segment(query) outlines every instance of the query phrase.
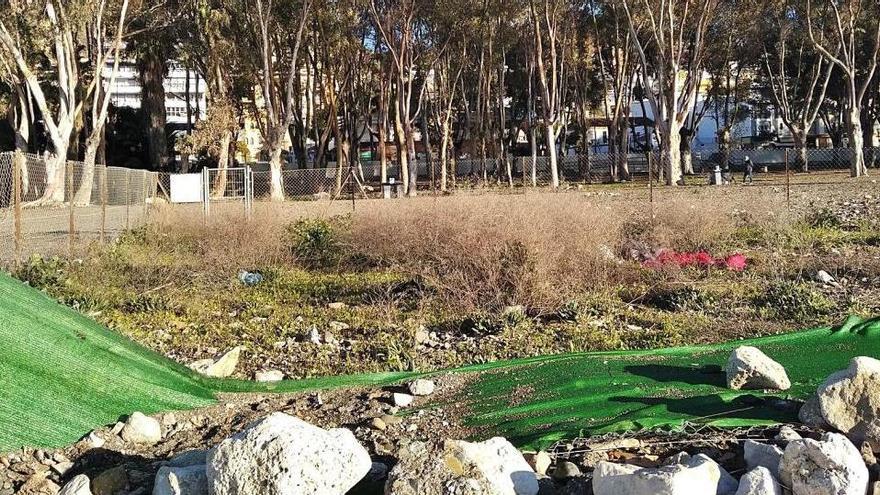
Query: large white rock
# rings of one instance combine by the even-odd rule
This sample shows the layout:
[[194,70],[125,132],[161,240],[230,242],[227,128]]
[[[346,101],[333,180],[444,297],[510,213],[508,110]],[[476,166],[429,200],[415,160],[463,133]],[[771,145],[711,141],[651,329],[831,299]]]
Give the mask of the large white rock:
[[820,411],[823,418],[831,427],[844,433],[858,446],[867,441],[875,451],[880,451],[880,361],[867,357],[858,357],[853,359],[847,369],[831,375],[819,388],[817,392]]
[[346,429],[324,430],[299,419],[283,413],[274,413],[251,424],[239,433],[224,440],[208,454],[207,475],[209,493],[216,495],[237,495],[264,494],[269,495],[344,494],[362,479],[369,471],[372,464],[369,454],[358,442],[352,432]]
[[154,484],[153,495],[208,495],[208,489],[206,471],[206,465],[195,465],[186,467],[174,467],[166,466],[159,469]]
[[90,487],[90,479],[84,473],[76,476],[63,486],[58,495],[92,495]]
[[811,439],[796,440],[789,443],[784,452],[779,468],[781,484],[791,488],[794,495],[865,495],[868,485],[869,473],[857,448],[843,434],[827,433],[818,441]]
[[765,467],[758,467],[743,475],[740,480],[738,489],[735,495],[782,495],[783,493],[781,486],[772,474],[770,470]]
[[737,390],[743,389],[758,390],[764,389],[787,390],[791,384],[784,368],[778,363],[770,358],[760,350],[754,347],[742,346],[734,350],[728,361],[726,369],[727,383],[729,388]]
[[410,383],[408,387],[410,394],[417,396],[424,396],[431,395],[435,389],[435,385],[433,381],[426,379],[416,379]]
[[391,472],[385,486],[385,495],[444,495],[448,494],[487,495],[536,495],[539,490],[537,476],[519,451],[505,439],[500,437],[481,442],[447,441],[441,446],[435,447],[416,442],[401,450],[399,462]]
[[748,470],[754,470],[755,468],[762,467],[768,468],[774,477],[778,477],[779,464],[783,454],[783,450],[776,446],[757,442],[751,440],[747,440],[744,444],[744,459]]
[[618,464],[602,461],[598,463],[593,473],[593,491],[595,495],[685,495],[729,493],[729,488],[721,488],[722,476],[721,469],[714,461],[703,455],[683,456],[683,463],[655,468],[640,468],[635,466]]
[[154,444],[160,441],[162,437],[161,428],[159,421],[153,418],[146,416],[140,412],[134,412],[128,418],[121,431],[121,435],[122,439],[128,442],[139,444]]

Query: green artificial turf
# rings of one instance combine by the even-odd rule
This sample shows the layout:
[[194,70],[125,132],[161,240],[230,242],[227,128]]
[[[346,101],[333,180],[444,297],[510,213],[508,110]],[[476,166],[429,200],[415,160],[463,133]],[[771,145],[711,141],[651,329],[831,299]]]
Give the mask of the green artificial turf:
[[[0,274],[0,453],[23,446],[58,447],[75,441],[96,427],[109,424],[134,411],[147,413],[194,408],[213,404],[216,392],[293,392],[349,386],[384,386],[418,375],[410,372],[333,377],[265,384],[240,381],[207,379],[105,328],[5,274]],[[646,351],[578,354],[538,358],[459,369],[455,372],[474,374],[474,379],[454,400],[463,406],[465,424],[481,427],[485,433],[505,436],[519,446],[544,446],[558,439],[586,434],[654,427],[674,427],[687,421],[729,426],[769,423],[794,419],[797,411],[784,402],[763,394],[726,391],[722,368],[731,350],[743,341],[718,345]],[[829,373],[843,368],[856,355],[880,356],[880,320],[862,321],[854,318],[838,329],[827,328],[748,341],[785,365],[793,382],[790,396],[805,399]]]

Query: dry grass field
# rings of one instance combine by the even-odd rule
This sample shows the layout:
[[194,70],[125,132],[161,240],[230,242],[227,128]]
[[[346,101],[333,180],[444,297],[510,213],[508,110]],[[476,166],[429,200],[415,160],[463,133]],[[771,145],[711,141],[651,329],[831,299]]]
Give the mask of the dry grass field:
[[[240,204],[215,205],[207,222],[197,208],[163,207],[154,210],[147,225],[127,233],[109,247],[91,246],[78,262],[37,258],[17,271],[18,276],[152,348],[183,362],[209,357],[239,344],[248,348],[240,373],[244,378],[261,369],[279,369],[293,377],[385,370],[431,369],[517,357],[585,350],[645,348],[755,336],[832,322],[852,313],[868,315],[880,313],[880,206],[873,182],[795,187],[788,203],[784,189],[775,186],[657,189],[650,204],[645,187],[632,185],[585,187],[560,193],[479,194],[388,200],[322,201],[275,204],[257,203],[248,221]],[[683,266],[655,262],[663,252],[704,252],[719,259],[742,253],[748,262],[744,271],[732,271],[720,266]],[[258,271],[265,279],[252,287],[238,281],[239,270]],[[833,285],[816,281],[820,269],[835,277]],[[327,307],[336,301],[346,304],[342,309]]]

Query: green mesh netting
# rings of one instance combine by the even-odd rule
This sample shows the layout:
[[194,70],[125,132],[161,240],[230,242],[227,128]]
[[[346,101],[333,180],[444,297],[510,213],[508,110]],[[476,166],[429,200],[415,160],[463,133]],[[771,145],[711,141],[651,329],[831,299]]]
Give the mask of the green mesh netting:
[[138,410],[146,413],[202,407],[214,403],[214,392],[252,392],[271,391],[288,392],[344,386],[381,385],[400,380],[409,375],[388,373],[353,377],[335,377],[285,382],[273,385],[231,380],[210,380],[105,328],[5,274],[0,273],[0,453],[25,445],[48,448],[72,443],[96,427],[117,421],[122,416]]
[[[23,446],[54,447],[74,442],[93,428],[113,422],[137,409],[146,413],[202,407],[213,403],[216,392],[292,392],[350,386],[388,385],[416,375],[412,373],[391,373],[321,378],[265,384],[231,380],[209,380],[105,328],[6,275],[0,276],[0,453]],[[465,406],[465,424],[483,427],[486,433],[504,435],[520,446],[540,446],[577,435],[651,427],[673,427],[687,421],[727,426],[760,424],[793,419],[796,411],[761,394],[736,393],[724,389],[723,366],[731,349],[743,342],[716,345],[646,351],[565,355],[463,368],[455,372],[474,374],[474,380],[453,400]],[[839,329],[827,328],[748,341],[785,365],[794,384],[789,395],[804,399],[829,373],[842,368],[856,355],[880,356],[880,320],[862,321],[854,317]]]
[[[483,370],[482,375],[465,390],[460,398],[471,411],[467,421],[469,425],[485,427],[489,433],[506,436],[519,446],[544,447],[557,440],[579,436],[657,427],[676,427],[688,422],[727,427],[767,424],[797,420],[797,405],[780,399],[793,398],[804,399],[814,392],[828,375],[847,366],[854,356],[880,356],[880,319],[862,320],[852,316],[843,326],[715,345],[632,352],[590,353],[530,359],[512,363],[469,368],[473,371]],[[792,389],[779,395],[726,390],[724,367],[731,351],[739,345],[754,345],[784,365],[792,382]]]

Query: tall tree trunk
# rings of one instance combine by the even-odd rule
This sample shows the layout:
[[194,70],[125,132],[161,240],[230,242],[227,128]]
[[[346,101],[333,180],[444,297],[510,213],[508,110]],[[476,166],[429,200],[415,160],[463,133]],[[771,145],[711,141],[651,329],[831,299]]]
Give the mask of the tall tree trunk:
[[138,64],[142,95],[142,102],[141,107],[146,120],[145,124],[147,133],[148,145],[148,154],[151,168],[155,170],[162,170],[166,165],[168,158],[167,150],[165,94],[164,81],[168,69],[167,63],[161,55],[149,52],[143,54]]
[[864,159],[864,136],[862,128],[860,110],[858,107],[851,107],[847,120],[847,125],[851,141],[850,144],[853,152],[853,156],[851,166],[851,177],[857,177],[867,176],[867,171]]
[[418,174],[419,170],[418,161],[416,157],[413,129],[409,123],[405,126],[406,140],[406,151],[408,155],[409,163],[409,181],[407,191],[407,197],[416,197],[417,195]]
[[[410,165],[409,161],[407,141],[401,115],[400,98],[396,98],[394,124],[395,130],[395,142],[397,149],[397,155],[400,166],[400,177],[403,183],[403,189],[408,192],[409,188],[410,174],[409,169]],[[403,90],[398,86],[397,91]]]
[[798,153],[798,165],[803,173],[809,172],[809,162],[807,146],[807,134],[805,130],[799,129],[792,129],[792,133]]
[[282,163],[281,158],[282,150],[280,145],[276,144],[270,148],[269,155],[270,181],[270,197],[272,201],[284,201],[284,190],[282,172]]
[[661,134],[663,151],[663,155],[662,159],[667,185],[678,185],[682,179],[681,156],[681,137],[677,126],[671,125],[669,131]]
[[560,184],[559,178],[558,161],[558,149],[556,145],[556,136],[557,132],[553,125],[546,125],[546,143],[548,148],[548,152],[550,164],[551,178],[551,187],[554,189],[558,189]]
[[218,174],[213,185],[213,197],[224,197],[227,186],[230,150],[232,139],[232,130],[225,130],[221,136],[218,160]]

